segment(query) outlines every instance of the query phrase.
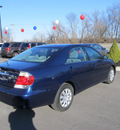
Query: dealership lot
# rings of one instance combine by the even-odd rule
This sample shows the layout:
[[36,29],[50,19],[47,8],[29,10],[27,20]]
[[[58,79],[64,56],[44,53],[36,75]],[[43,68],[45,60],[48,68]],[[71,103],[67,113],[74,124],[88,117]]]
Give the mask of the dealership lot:
[[[107,130],[119,130],[120,126],[120,105],[119,101],[120,97],[120,70],[119,72],[118,70],[116,75],[115,80],[112,84],[108,85],[108,84],[101,83],[90,88],[82,92],[74,97],[73,103],[71,107],[68,111],[64,112],[58,112],[53,110],[47,106],[46,106],[35,108],[31,110],[16,110],[11,107],[1,102],[0,103],[0,128],[3,130],[15,129],[19,130],[23,129],[36,130],[34,129],[41,130],[51,130],[49,129],[56,130]],[[0,58],[0,62],[6,61],[7,59]]]

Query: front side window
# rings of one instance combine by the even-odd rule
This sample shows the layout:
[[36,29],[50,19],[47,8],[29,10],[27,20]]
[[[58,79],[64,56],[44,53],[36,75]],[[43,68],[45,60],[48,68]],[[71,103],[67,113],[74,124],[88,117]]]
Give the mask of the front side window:
[[91,61],[95,60],[104,59],[102,57],[98,52],[93,49],[88,47],[84,47]]
[[102,50],[103,49],[102,46],[98,45],[98,50]]
[[39,43],[36,45],[43,45],[45,43]]
[[36,48],[28,49],[29,50],[22,52],[24,53],[21,53],[15,57],[11,59],[14,60],[20,61],[35,62],[44,62],[51,58],[59,49],[57,48],[40,48],[34,47]]
[[84,52],[81,47],[74,47],[76,48],[72,48],[69,52],[68,59],[67,57],[66,63],[73,63],[86,61],[86,56]]
[[98,48],[99,47],[95,44],[94,46],[93,44],[93,48],[97,50]]

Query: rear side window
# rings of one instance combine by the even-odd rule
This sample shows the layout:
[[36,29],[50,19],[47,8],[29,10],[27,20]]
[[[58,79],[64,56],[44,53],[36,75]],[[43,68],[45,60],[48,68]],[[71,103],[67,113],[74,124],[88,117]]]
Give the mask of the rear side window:
[[4,47],[8,47],[9,45],[9,43],[5,43],[1,46]]
[[91,61],[102,59],[102,57],[98,52],[93,49],[88,47],[84,47]]
[[12,47],[18,47],[18,44],[14,44],[12,45],[10,46]]
[[86,61],[86,56],[84,52],[81,47],[74,47],[76,48],[72,48],[69,53],[68,57],[66,61],[66,63],[73,63]]
[[37,46],[36,45],[36,43],[31,43],[31,47]]
[[23,43],[21,46],[21,48],[26,47],[28,47],[29,43]]

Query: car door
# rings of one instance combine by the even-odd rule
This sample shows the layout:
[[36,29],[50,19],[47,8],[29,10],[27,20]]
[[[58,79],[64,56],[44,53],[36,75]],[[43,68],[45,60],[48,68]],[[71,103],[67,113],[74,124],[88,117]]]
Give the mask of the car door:
[[70,81],[74,82],[74,83],[77,87],[77,92],[78,92],[92,85],[93,84],[91,80],[92,80],[91,75],[92,72],[91,67],[93,66],[90,66],[90,63],[87,58],[88,58],[84,51],[83,51],[82,47],[76,47],[72,48],[69,52],[69,54],[65,64],[66,72],[68,76]]
[[88,47],[84,47],[85,50],[89,58],[89,62],[88,60],[90,67],[91,65],[91,71],[92,71],[91,75],[93,84],[100,83],[98,82],[103,82],[106,78],[107,77],[110,66],[111,66],[108,61],[104,59],[102,55],[100,55],[97,51],[92,48]]
[[18,43],[15,43],[11,45],[11,53],[12,53],[18,50],[17,47],[18,49]]

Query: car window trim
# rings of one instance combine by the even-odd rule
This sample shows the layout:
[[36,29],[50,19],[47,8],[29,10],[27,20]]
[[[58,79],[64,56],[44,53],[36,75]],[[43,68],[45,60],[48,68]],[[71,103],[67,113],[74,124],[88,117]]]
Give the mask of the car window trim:
[[93,48],[88,46],[85,46],[83,47],[86,53],[88,57],[89,61],[91,61],[89,56],[86,50],[85,49],[85,47],[91,48],[92,49],[98,53],[101,57],[101,59],[93,60],[92,61],[104,60],[103,54],[102,56],[97,50]]
[[[66,59],[64,63],[65,65],[67,64],[71,64],[78,63],[76,64],[86,62],[88,61],[88,55],[87,57],[86,53],[84,49],[84,46],[78,46],[80,45],[76,46],[75,46],[71,48],[70,49],[68,52]],[[77,62],[67,63],[66,62],[69,55],[70,50],[74,48],[78,48],[78,47],[82,48],[83,51],[86,56],[86,61]]]

